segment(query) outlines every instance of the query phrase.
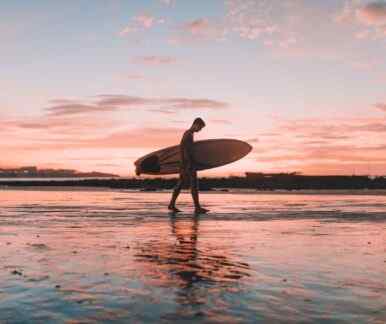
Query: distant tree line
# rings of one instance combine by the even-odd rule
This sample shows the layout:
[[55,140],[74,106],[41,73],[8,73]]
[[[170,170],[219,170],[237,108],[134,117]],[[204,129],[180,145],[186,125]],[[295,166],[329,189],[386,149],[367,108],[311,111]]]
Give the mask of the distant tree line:
[[[244,177],[200,178],[200,189],[204,191],[208,190],[226,188],[244,188],[260,190],[275,190],[279,189],[286,190],[298,190],[313,189],[318,190],[337,189],[386,189],[386,177],[381,176],[377,177],[359,176],[311,176],[295,174],[279,174],[275,175],[255,174],[250,174]],[[62,180],[23,180],[19,181],[9,180],[0,182],[0,185],[17,186],[74,186],[97,187],[128,189],[139,189],[145,191],[150,191],[162,189],[169,189],[173,188],[177,180],[176,178],[113,178],[109,179],[84,179]]]

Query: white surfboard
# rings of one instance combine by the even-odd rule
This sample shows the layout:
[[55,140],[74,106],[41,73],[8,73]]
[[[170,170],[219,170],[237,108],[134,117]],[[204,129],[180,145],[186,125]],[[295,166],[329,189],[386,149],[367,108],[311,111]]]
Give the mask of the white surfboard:
[[[206,140],[194,142],[193,149],[193,158],[197,170],[204,170],[219,167],[239,160],[251,152],[252,148],[248,143],[239,140],[231,139],[209,139],[211,140]],[[137,175],[143,174],[156,175],[160,175],[175,174],[180,172],[181,159],[180,146],[176,145],[156,151],[146,155],[135,162],[136,172]]]

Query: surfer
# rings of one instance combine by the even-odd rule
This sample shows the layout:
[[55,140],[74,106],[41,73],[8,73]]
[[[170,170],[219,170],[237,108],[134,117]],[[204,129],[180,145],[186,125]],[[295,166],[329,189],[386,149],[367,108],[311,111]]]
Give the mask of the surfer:
[[189,181],[196,214],[208,213],[208,210],[202,207],[201,206],[199,200],[198,183],[197,172],[193,155],[194,133],[202,130],[206,125],[204,121],[200,118],[196,118],[193,123],[191,127],[185,132],[180,143],[181,160],[182,162],[181,164],[179,180],[177,184],[174,189],[170,203],[168,209],[174,212],[181,212],[175,205],[181,190],[185,183]]

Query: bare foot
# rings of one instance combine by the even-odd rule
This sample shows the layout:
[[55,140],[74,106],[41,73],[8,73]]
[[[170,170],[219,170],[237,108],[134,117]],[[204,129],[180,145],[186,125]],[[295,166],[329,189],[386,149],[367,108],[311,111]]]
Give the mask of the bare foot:
[[195,213],[198,214],[205,214],[209,212],[209,210],[205,208],[201,207],[196,207],[195,209]]
[[181,212],[182,211],[174,206],[169,205],[168,208],[169,210],[175,213]]

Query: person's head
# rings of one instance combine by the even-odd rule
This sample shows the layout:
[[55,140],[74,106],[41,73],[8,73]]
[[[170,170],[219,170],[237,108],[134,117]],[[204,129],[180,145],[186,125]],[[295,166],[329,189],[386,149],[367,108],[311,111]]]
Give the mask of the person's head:
[[199,132],[200,130],[206,126],[205,122],[200,118],[196,118],[193,123],[191,129],[195,132]]

